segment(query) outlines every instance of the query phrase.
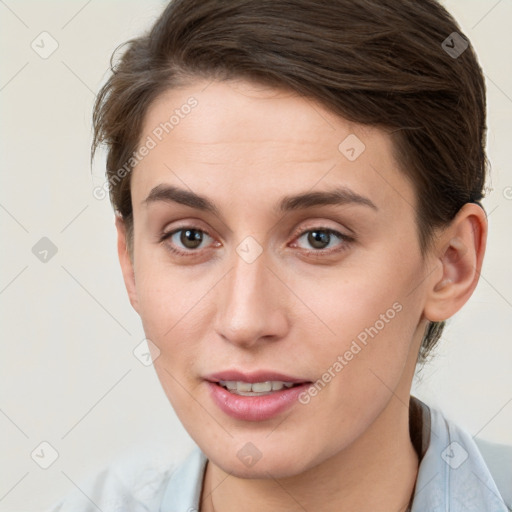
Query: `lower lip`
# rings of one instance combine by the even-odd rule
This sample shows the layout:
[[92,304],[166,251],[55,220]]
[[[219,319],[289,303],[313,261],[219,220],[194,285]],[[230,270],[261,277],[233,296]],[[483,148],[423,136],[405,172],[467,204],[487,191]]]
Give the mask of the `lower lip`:
[[233,394],[218,384],[211,382],[207,382],[212,399],[221,410],[228,415],[239,420],[250,421],[262,421],[270,419],[277,416],[289,408],[298,401],[298,397],[311,383],[305,383],[291,388],[279,390],[266,395],[254,396],[245,396]]

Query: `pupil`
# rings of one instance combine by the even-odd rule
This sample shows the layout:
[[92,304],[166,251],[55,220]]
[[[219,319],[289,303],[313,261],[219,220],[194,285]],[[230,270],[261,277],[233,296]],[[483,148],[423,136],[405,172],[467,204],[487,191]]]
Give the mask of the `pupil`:
[[325,248],[325,246],[329,244],[330,238],[330,234],[325,231],[311,231],[308,236],[308,241],[313,247],[321,249]]
[[203,236],[199,230],[191,229],[186,229],[188,230],[183,230],[180,239],[184,246],[191,249],[196,248],[201,244]]

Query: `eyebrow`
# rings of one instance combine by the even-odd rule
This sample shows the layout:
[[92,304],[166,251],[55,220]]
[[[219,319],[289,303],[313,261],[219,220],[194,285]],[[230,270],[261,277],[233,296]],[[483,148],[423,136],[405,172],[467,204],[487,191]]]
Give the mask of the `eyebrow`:
[[[276,207],[276,212],[281,213],[320,206],[327,205],[340,205],[353,204],[365,206],[377,211],[377,207],[370,199],[355,192],[347,187],[341,186],[329,191],[325,191],[307,192],[283,197]],[[188,190],[169,185],[160,184],[153,188],[147,197],[142,203],[146,205],[157,202],[176,203],[220,216],[220,213],[215,204],[205,197]]]

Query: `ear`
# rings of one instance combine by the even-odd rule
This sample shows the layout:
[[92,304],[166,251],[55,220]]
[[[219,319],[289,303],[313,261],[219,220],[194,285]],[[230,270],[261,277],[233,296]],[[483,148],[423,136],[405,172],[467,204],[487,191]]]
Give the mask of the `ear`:
[[484,256],[487,237],[487,220],[485,212],[478,204],[468,203],[463,206],[449,226],[443,230],[435,246],[434,250],[437,258],[437,262],[441,264],[442,272],[435,272],[429,284],[428,296],[424,308],[424,317],[433,322],[439,322],[447,319],[454,315],[465,304],[472,294],[478,282]]
[[130,302],[135,311],[139,312],[134,270],[132,261],[128,250],[126,225],[122,216],[116,213],[115,226],[116,226],[118,238],[117,243],[118,255],[124,281]]

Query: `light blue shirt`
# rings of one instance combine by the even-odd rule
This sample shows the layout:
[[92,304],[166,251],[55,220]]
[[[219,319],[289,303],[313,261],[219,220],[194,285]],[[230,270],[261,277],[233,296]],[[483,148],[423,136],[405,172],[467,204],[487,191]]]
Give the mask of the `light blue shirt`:
[[[509,512],[512,508],[512,456],[504,452],[498,453],[500,467],[495,481],[471,435],[448,420],[438,411],[411,397],[411,414],[416,410],[416,429],[420,431],[414,431],[411,422],[411,438],[421,458],[411,512]],[[135,471],[126,465],[113,465],[98,475],[88,486],[84,486],[52,508],[52,512],[119,512],[198,512],[199,502],[207,459],[197,446],[183,463],[174,469],[167,467],[155,467],[134,463]],[[497,480],[502,487],[498,491]]]

